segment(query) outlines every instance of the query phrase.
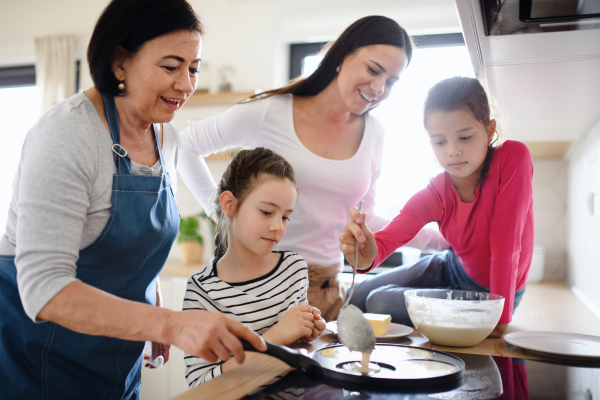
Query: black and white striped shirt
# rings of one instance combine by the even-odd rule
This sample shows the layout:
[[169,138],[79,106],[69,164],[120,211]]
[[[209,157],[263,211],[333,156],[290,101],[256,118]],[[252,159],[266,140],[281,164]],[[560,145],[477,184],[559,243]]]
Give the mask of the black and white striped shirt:
[[[289,308],[300,305],[308,304],[307,295],[308,284],[307,265],[304,259],[298,254],[288,251],[281,251],[279,261],[273,270],[261,277],[244,282],[234,283],[227,283],[217,277],[215,266],[217,261],[199,271],[188,279],[187,287],[182,310],[206,310],[214,312],[221,312],[247,326],[262,335],[277,323]],[[204,359],[192,356],[186,353],[185,357],[186,369],[186,379],[190,387],[196,386],[221,374],[221,365],[223,361],[219,360],[215,363],[211,363]]]

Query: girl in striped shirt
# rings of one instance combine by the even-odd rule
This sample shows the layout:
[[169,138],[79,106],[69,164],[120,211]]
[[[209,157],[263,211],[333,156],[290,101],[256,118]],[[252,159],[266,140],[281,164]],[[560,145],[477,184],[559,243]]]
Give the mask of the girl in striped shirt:
[[[290,164],[282,157],[268,149],[258,148],[239,152],[225,172],[219,184],[216,210],[219,221],[214,261],[189,278],[183,305],[183,311],[194,312],[205,310],[224,313],[262,335],[265,340],[284,345],[288,345],[298,340],[311,341],[322,333],[325,326],[319,310],[308,305],[307,296],[308,281],[306,261],[299,255],[289,251],[272,251],[283,236],[298,195],[294,173]],[[219,360],[214,363],[186,354],[186,379],[190,387],[196,386],[237,366],[235,359]],[[246,357],[251,358],[258,353],[248,353]]]

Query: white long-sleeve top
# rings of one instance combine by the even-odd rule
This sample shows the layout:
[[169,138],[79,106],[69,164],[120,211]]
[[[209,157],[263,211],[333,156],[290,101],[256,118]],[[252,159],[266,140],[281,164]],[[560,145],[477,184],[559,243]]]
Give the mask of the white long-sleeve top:
[[266,147],[276,152],[288,160],[293,167],[298,181],[299,197],[288,225],[286,234],[279,244],[280,248],[292,250],[302,255],[309,264],[325,266],[340,263],[342,254],[339,248],[339,236],[349,220],[349,209],[364,199],[363,211],[367,211],[367,224],[374,233],[383,228],[389,221],[373,214],[376,182],[380,175],[381,170],[384,130],[378,120],[369,114],[365,114],[365,127],[363,137],[357,152],[347,160],[332,160],[318,156],[305,147],[295,133],[293,122],[293,95],[278,95],[264,99],[235,105],[215,116],[194,122],[181,133],[182,143],[180,153],[179,170],[188,186],[208,214],[214,211],[214,201],[217,187],[202,157],[230,148],[243,147],[251,148]]

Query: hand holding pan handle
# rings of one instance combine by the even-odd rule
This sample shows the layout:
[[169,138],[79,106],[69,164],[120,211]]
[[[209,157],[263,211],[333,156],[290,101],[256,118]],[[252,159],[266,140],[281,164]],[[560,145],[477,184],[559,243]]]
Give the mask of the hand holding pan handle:
[[[292,367],[306,370],[310,367],[322,369],[318,363],[306,355],[306,350],[302,349],[298,350],[293,349],[267,341],[265,341],[267,345],[267,350],[263,353],[281,360]],[[245,351],[260,352],[253,347],[247,340],[240,339],[241,342]]]

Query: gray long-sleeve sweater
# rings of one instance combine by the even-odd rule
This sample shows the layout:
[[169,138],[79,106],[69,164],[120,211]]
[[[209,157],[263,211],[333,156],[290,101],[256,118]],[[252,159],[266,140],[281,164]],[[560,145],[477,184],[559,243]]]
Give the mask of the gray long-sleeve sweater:
[[[18,169],[12,185],[12,197],[5,234],[0,238],[0,255],[16,255],[17,279],[21,300],[26,313],[33,320],[50,299],[68,284],[76,280],[76,264],[80,250],[93,242],[99,235],[108,221],[111,209],[111,193],[113,176],[117,171],[111,149],[112,139],[101,120],[93,104],[83,93],[79,93],[53,107],[43,114],[28,134],[24,144]],[[162,149],[167,171],[176,190],[176,168],[180,142],[179,135],[173,124],[164,124]],[[132,171],[136,174],[160,174],[160,164],[152,168],[132,164]]]

